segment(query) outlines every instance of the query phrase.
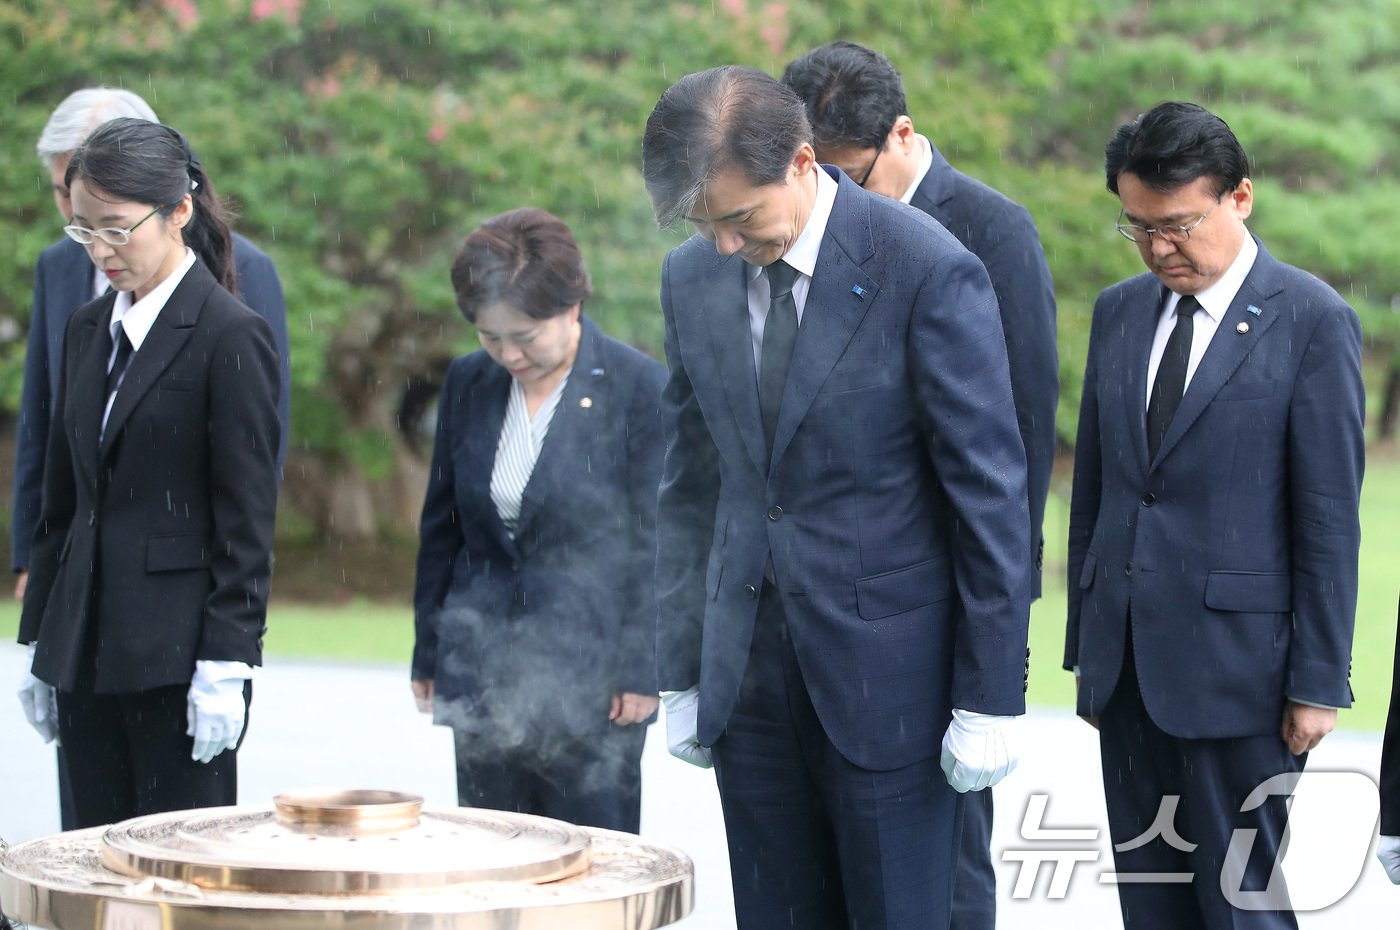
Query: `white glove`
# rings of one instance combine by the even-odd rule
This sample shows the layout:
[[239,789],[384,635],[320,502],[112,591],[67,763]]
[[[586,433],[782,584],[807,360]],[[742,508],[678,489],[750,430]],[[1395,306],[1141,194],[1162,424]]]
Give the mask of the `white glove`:
[[992,787],[1013,771],[1019,762],[1020,740],[1017,717],[989,715],[954,708],[953,717],[942,741],[941,765],[949,784],[960,793]]
[[684,691],[661,692],[661,697],[665,710],[667,741],[669,752],[677,758],[702,768],[712,768],[712,751],[698,743],[698,686]]
[[245,725],[246,709],[243,694],[244,681],[252,677],[252,668],[244,663],[201,660],[197,663],[187,698],[187,735],[194,738],[191,758],[196,762],[207,763],[223,751],[233,749],[237,744]]
[[1392,883],[1400,885],[1400,836],[1392,836],[1380,835],[1376,856],[1383,866]]
[[[57,738],[58,732],[56,702],[56,692],[53,687],[34,676],[31,671],[26,672],[17,693],[28,722],[39,734],[45,743],[53,742]],[[31,645],[29,651],[31,662],[35,651],[35,646]]]

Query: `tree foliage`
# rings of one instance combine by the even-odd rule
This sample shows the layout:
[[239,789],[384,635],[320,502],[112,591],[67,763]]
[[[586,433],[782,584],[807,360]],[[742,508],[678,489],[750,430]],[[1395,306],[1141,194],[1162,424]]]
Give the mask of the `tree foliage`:
[[1072,436],[1089,310],[1097,290],[1139,268],[1135,253],[1111,231],[1117,202],[1102,186],[1101,148],[1116,124],[1164,98],[1198,99],[1232,122],[1255,159],[1259,201],[1254,225],[1278,255],[1318,273],[1354,300],[1375,348],[1392,354],[1400,340],[1393,305],[1400,290],[1400,219],[1394,212],[1400,107],[1400,6],[1399,0],[1355,0],[1344,9],[1284,0],[1264,10],[1245,2],[1149,3],[1130,0],[838,0],[822,4],[731,0],[646,4],[504,0],[15,0],[0,7],[0,79],[8,98],[0,178],[9,194],[0,233],[15,246],[0,258],[0,381],[7,410],[16,407],[32,264],[59,229],[32,146],[52,106],[73,88],[102,83],[131,87],[191,138],[220,191],[238,210],[237,227],[273,254],[285,281],[293,350],[294,421],[287,497],[315,526],[350,536],[411,528],[428,444],[424,426],[446,361],[475,344],[454,308],[447,270],[464,234],[489,215],[529,203],[563,216],[580,238],[598,293],[589,310],[607,330],[658,355],[662,328],[655,296],[660,258],[679,236],[656,231],[639,174],[641,126],[660,92],[682,73],[732,61],[774,72],[812,46],[840,37],[879,47],[903,70],[914,119],[958,165],[1026,204],[1038,221],[1061,297],[1062,435]]

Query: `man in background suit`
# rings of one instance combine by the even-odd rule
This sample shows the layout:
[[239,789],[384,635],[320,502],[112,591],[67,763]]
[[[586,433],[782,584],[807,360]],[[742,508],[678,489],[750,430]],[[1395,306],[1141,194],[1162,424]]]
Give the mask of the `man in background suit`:
[[[94,266],[83,246],[65,236],[42,252],[37,262],[19,413],[16,430],[16,456],[12,510],[12,570],[18,574],[14,597],[22,602],[27,584],[31,545],[40,510],[45,459],[54,400],[57,394],[64,331],[71,312],[108,290],[108,283]],[[49,176],[55,204],[64,224],[70,222],[72,207],[64,177],[72,154],[99,124],[123,116],[157,122],[157,115],[142,98],[128,90],[106,87],[84,88],[69,95],[53,111],[35,147]],[[286,316],[280,279],[272,260],[244,237],[234,233],[234,248],[240,299],[270,323],[279,357],[280,387],[277,410],[281,428],[277,462],[280,475],[288,437],[290,398],[290,369]],[[58,751],[61,820],[64,830],[75,827],[62,747]]]
[[[1398,628],[1392,675],[1392,688],[1383,745],[1379,784],[1381,804],[1380,833],[1377,856],[1393,883],[1400,884],[1400,630]],[[1400,628],[1400,616],[1396,626]]]
[[995,296],[981,263],[926,214],[863,190],[837,170],[817,166],[804,107],[790,89],[753,68],[726,67],[686,76],[665,92],[647,122],[643,145],[644,178],[661,226],[687,220],[698,234],[667,255],[660,289],[671,375],[662,401],[668,444],[658,507],[658,652],[671,752],[696,764],[714,765],[726,822],[739,928],[946,927],[964,791],[993,785],[1016,764],[1015,717],[1023,713],[1029,562],[1024,461]]
[[[1118,231],[1134,241],[1149,272],[1104,290],[1095,306],[1084,382],[1074,474],[1069,547],[1069,604],[1065,667],[1076,673],[1079,713],[1099,727],[1105,791],[1125,925],[1135,928],[1297,927],[1285,891],[1255,910],[1241,909],[1233,892],[1265,889],[1285,838],[1287,794],[1242,812],[1249,793],[1272,776],[1297,772],[1351,699],[1349,668],[1358,578],[1359,496],[1364,460],[1360,325],[1354,310],[1319,279],[1274,259],[1246,228],[1254,198],[1245,151],[1225,122],[1195,104],[1163,103],[1117,131],[1106,151],[1107,183],[1123,204]],[[1257,830],[1247,862],[1226,854],[1236,831]],[[1189,883],[1133,881],[1133,874],[1194,875]],[[1175,813],[1163,836],[1159,814]]]
[[[1043,547],[1042,525],[1056,445],[1055,416],[1058,399],[1058,368],[1054,287],[1034,222],[1025,209],[997,191],[955,169],[926,137],[917,132],[909,115],[901,76],[887,58],[872,49],[840,40],[817,49],[787,65],[782,79],[804,102],[813,130],[816,155],[821,163],[835,165],[865,189],[913,205],[941,223],[985,265],[995,293],[1005,338],[1019,432],[1026,452],[1030,521],[1032,598],[1040,596]],[[996,892],[990,845],[993,805],[991,790],[972,794],[965,803],[963,839],[951,926],[963,930],[995,927]]]

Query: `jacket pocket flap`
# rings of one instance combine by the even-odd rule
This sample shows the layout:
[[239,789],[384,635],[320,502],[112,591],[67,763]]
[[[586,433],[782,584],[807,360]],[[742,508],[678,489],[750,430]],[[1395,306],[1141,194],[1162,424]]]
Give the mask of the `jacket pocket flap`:
[[1091,552],[1085,554],[1078,583],[1079,589],[1087,589],[1091,587],[1093,583],[1097,567],[1097,557]]
[[1274,573],[1215,571],[1208,574],[1205,592],[1205,605],[1216,610],[1247,612],[1278,613],[1291,611],[1291,578],[1288,574]]
[[187,570],[204,568],[209,565],[210,555],[209,547],[206,537],[196,534],[176,535],[149,537],[146,544],[146,571],[153,572]]
[[951,597],[951,584],[946,563],[941,560],[929,560],[904,568],[855,580],[858,612],[863,619],[874,620],[919,608]]

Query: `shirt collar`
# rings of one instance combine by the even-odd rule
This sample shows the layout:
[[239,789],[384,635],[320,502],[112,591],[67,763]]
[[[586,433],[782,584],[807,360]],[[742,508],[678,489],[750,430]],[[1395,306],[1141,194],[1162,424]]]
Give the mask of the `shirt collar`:
[[[810,279],[814,274],[822,240],[831,214],[838,187],[837,182],[829,176],[825,170],[818,165],[813,166],[817,181],[817,189],[812,209],[805,227],[795,242],[781,259]],[[751,268],[748,280],[753,280],[761,269]]]
[[919,167],[910,186],[899,199],[902,203],[911,204],[913,197],[931,169],[933,164],[932,144],[921,134],[915,134],[922,148],[922,155]]
[[[1234,260],[1221,278],[1209,287],[1195,295],[1200,306],[1218,324],[1223,318],[1252,268],[1258,254],[1258,246],[1253,237],[1246,231],[1240,250]],[[1169,300],[1166,310],[1173,313],[1177,300]]]
[[195,261],[195,254],[186,246],[185,256],[180,265],[164,280],[138,301],[132,302],[132,291],[118,292],[113,306],[110,331],[115,342],[116,326],[121,325],[132,345],[133,351],[139,350],[160,312]]

